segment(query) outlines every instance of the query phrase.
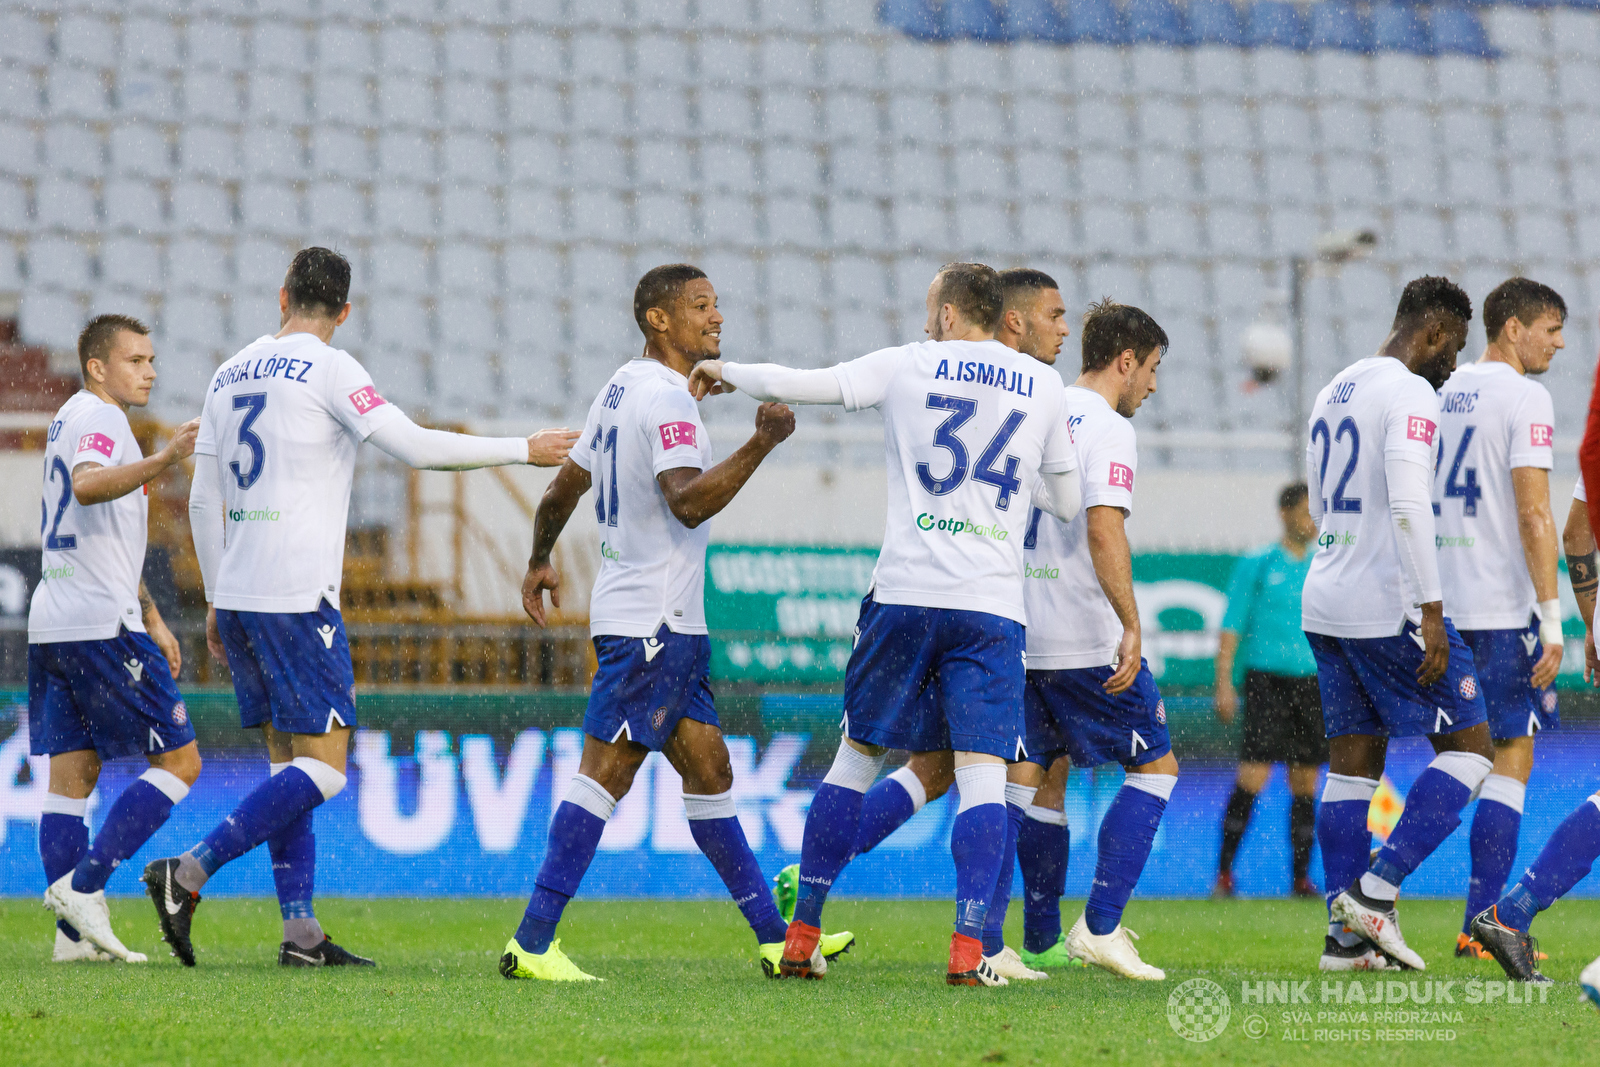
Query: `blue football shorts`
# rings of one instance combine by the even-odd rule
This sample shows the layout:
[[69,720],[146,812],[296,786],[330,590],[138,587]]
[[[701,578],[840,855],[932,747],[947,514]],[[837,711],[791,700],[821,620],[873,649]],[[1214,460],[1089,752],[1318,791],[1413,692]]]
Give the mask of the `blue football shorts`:
[[316,611],[300,613],[267,613],[217,609],[216,616],[240,708],[241,726],[255,729],[268,722],[280,733],[325,734],[339,727],[357,727],[353,671],[347,636],[340,612],[324,599]]
[[1024,627],[1016,621],[986,612],[877,603],[869,593],[862,603],[855,646],[846,669],[844,707],[846,736],[861,743],[913,751],[973,751],[1016,761],[1023,752],[1022,692],[1024,687]]
[[113,639],[29,644],[28,669],[30,754],[51,755],[94,749],[103,761],[138,754],[162,753],[181,748],[195,740],[194,729],[165,657],[148,634],[123,630]]
[[1172,751],[1164,703],[1146,663],[1143,659],[1133,685],[1118,695],[1107,694],[1102,684],[1114,674],[1113,666],[1052,670],[1028,670],[1025,697],[1027,759],[1047,768],[1059,755],[1068,754],[1074,766],[1086,768],[1114,762],[1130,768],[1147,764]]
[[1447,618],[1445,623],[1449,641],[1449,660],[1444,676],[1425,689],[1415,677],[1424,655],[1419,628],[1408,620],[1399,635],[1374,638],[1342,638],[1305,632],[1318,664],[1318,679],[1327,736],[1360,735],[1406,737],[1456,732],[1486,721],[1486,710],[1471,651]]
[[1539,622],[1535,617],[1525,629],[1471,630],[1461,632],[1462,639],[1471,650],[1487,712],[1492,739],[1501,741],[1559,727],[1558,699],[1554,686],[1536,690],[1530,680],[1533,669],[1543,654],[1544,647],[1538,637]]
[[642,638],[602,635],[592,638],[598,663],[584,719],[583,732],[607,743],[627,739],[659,752],[672,735],[680,719],[689,719],[720,728],[709,681],[710,643],[707,635],[674,633],[663,623],[652,638]]

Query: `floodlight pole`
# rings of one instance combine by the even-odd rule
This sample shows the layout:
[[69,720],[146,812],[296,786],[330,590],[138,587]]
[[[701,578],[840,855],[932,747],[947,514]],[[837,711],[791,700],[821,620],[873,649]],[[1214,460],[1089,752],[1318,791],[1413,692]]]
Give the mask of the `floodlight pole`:
[[1304,475],[1304,455],[1307,418],[1306,381],[1307,365],[1305,339],[1306,330],[1304,300],[1305,282],[1308,270],[1308,259],[1302,255],[1290,256],[1290,280],[1289,309],[1291,318],[1294,388],[1294,403],[1291,418],[1289,473],[1291,481],[1299,481]]

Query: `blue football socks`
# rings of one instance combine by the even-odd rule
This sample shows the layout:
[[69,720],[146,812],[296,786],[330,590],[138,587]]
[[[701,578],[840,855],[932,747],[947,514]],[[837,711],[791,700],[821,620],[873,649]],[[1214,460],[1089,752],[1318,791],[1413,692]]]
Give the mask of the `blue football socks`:
[[985,956],[994,956],[1004,949],[1004,926],[1011,896],[1020,827],[1027,807],[1031,805],[1036,789],[1008,782],[1006,786],[1006,810],[1007,816],[1006,839],[994,892],[990,900],[983,930],[983,952]]
[[1495,902],[1505,888],[1515,859],[1525,796],[1525,784],[1506,776],[1491,774],[1483,781],[1470,835],[1471,874],[1469,879],[1463,931],[1469,933],[1472,919]]
[[957,909],[954,929],[956,934],[981,940],[988,911],[1000,875],[1007,837],[1008,820],[1005,801],[1005,768],[999,763],[982,763],[956,768],[956,784],[960,794],[960,805],[952,827],[951,848],[956,869]]
[[1370,861],[1371,835],[1367,821],[1371,799],[1379,785],[1378,780],[1328,773],[1317,815],[1316,829],[1324,870],[1325,897],[1329,901],[1352,886],[1366,870]]
[[1173,775],[1129,773],[1103,818],[1098,837],[1099,850],[1094,881],[1085,909],[1086,924],[1091,935],[1102,936],[1115,931],[1149,855],[1168,799],[1177,779]]
[[[69,798],[47,793],[39,826],[39,846],[48,887],[76,868],[89,847],[89,832],[84,820],[86,800]],[[58,921],[57,926],[70,940],[77,941],[79,936],[75,928],[63,921]]]
[[1064,895],[1070,849],[1070,831],[1065,812],[1031,805],[1018,831],[1017,854],[1023,882],[1024,902],[1024,948],[1031,953],[1044,952],[1059,941],[1062,933],[1061,926],[1060,899]]
[[1600,853],[1600,794],[1588,798],[1557,827],[1533,864],[1518,882],[1495,904],[1497,920],[1512,929],[1526,930],[1535,914],[1546,909],[1588,875]]
[[74,869],[72,888],[79,893],[92,893],[102,890],[117,866],[130,857],[167,821],[174,806],[188,794],[189,786],[166,770],[152,768],[122,792],[112,806],[92,845]]
[[913,772],[906,768],[901,768],[870,788],[864,795],[857,838],[854,849],[856,856],[870,851],[911,818],[925,805],[925,791]]
[[854,852],[859,833],[864,795],[873,785],[883,762],[883,755],[871,756],[854,749],[848,741],[841,741],[834,763],[813,797],[806,819],[802,841],[799,888],[793,920],[820,929],[822,909],[831,886]]
[[1462,811],[1492,767],[1491,760],[1472,753],[1451,751],[1439,754],[1414,782],[1406,797],[1404,811],[1384,846],[1372,861],[1368,872],[1359,880],[1362,893],[1376,900],[1394,900],[1404,879],[1460,825]]
[[617,803],[596,781],[576,774],[551,823],[545,856],[536,880],[536,886],[515,936],[516,943],[527,951],[540,955],[548,950],[565,906],[576,893],[583,877],[592,862],[606,825]]
[[786,927],[737,817],[733,795],[730,791],[717,795],[683,794],[690,830],[696,843],[716,870],[761,944],[784,942],[786,935]]
[[[302,815],[325,802],[322,789],[299,764],[293,764],[279,774],[273,775],[246,796],[232,813],[188,853],[208,877],[221,867],[249,851],[269,838],[281,832]],[[196,892],[200,889],[184,880],[185,870],[179,869],[179,883]]]
[[315,854],[314,811],[305,811],[287,826],[267,840],[273,878],[283,920],[304,919],[314,917]]

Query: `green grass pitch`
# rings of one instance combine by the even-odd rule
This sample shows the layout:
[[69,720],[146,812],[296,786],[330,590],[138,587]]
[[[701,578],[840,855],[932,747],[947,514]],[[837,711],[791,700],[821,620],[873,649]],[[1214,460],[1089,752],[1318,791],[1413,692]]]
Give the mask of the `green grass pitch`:
[[[1564,902],[1538,920],[1550,974],[1560,981],[1543,1004],[1466,1004],[1455,987],[1460,1021],[1412,1027],[1453,1032],[1455,1040],[1342,1042],[1316,1036],[1317,1029],[1360,1029],[1363,1024],[1283,1020],[1284,1005],[1241,1004],[1241,982],[1308,980],[1314,1003],[1323,977],[1314,970],[1324,911],[1318,902],[1135,901],[1127,916],[1146,958],[1168,970],[1165,983],[1133,983],[1082,970],[995,990],[946,987],[941,980],[952,906],[941,902],[835,900],[827,911],[830,928],[853,928],[860,942],[820,983],[763,980],[748,933],[729,902],[584,902],[573,904],[561,929],[565,949],[605,984],[567,985],[504,981],[494,969],[501,948],[520,915],[521,902],[497,900],[324,900],[319,913],[336,940],[380,959],[377,971],[283,971],[276,966],[277,915],[268,900],[206,900],[196,918],[199,967],[185,971],[162,950],[146,900],[114,899],[113,920],[130,946],[151,955],[150,965],[49,965],[50,919],[33,901],[0,901],[0,1064],[255,1063],[660,1064],[1354,1064],[1376,1056],[1410,1065],[1600,1064],[1600,1016],[1579,998],[1575,975],[1600,949],[1600,901]],[[1451,957],[1461,905],[1453,902],[1402,901],[1408,940],[1430,960],[1430,979],[1499,978],[1498,967]],[[1218,982],[1233,1001],[1229,1027],[1202,1045],[1178,1038],[1168,1021],[1167,996],[1184,980],[1202,977]],[[1267,1020],[1267,1035],[1254,1040],[1241,1031],[1250,1013]],[[1010,943],[1020,942],[1020,917],[1014,907]],[[1339,1005],[1289,1005],[1313,1015]]]

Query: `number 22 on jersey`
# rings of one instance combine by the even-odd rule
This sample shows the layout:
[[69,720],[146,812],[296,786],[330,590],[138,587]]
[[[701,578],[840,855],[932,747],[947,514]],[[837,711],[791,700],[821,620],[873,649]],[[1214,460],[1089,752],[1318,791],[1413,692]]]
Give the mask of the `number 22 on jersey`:
[[1323,510],[1338,513],[1361,513],[1361,498],[1345,496],[1345,491],[1357,469],[1360,452],[1360,433],[1354,418],[1346,415],[1331,434],[1326,419],[1318,418],[1311,428],[1311,440],[1314,444],[1320,439],[1322,447],[1319,471],[1319,486],[1326,489],[1330,456],[1335,443],[1341,444],[1348,438],[1349,455],[1331,498],[1323,496]]

